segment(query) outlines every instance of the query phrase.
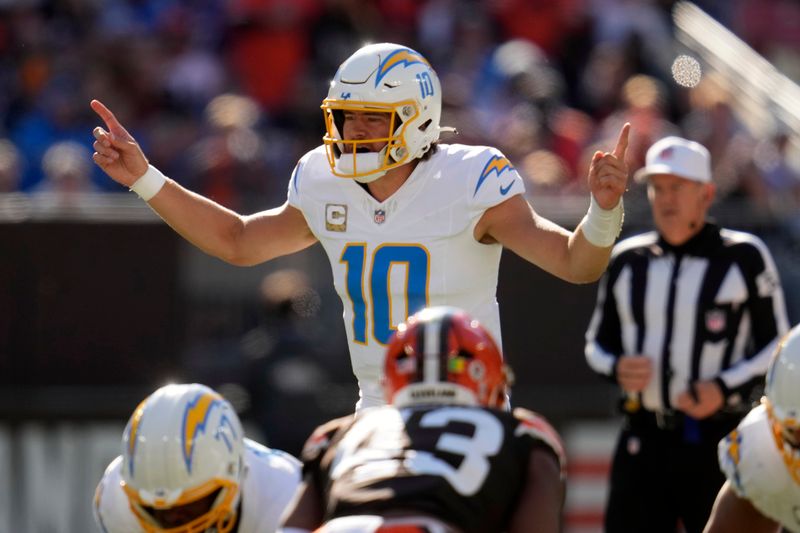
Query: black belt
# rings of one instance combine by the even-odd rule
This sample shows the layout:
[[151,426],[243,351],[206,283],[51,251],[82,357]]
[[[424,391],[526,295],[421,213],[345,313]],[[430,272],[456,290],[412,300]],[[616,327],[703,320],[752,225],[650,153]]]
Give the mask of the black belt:
[[657,411],[651,411],[642,407],[640,402],[631,402],[622,400],[620,404],[621,409],[628,419],[631,425],[637,427],[642,427],[655,428],[666,431],[671,431],[682,428],[686,416],[680,411],[668,409]]
[[627,421],[631,428],[639,428],[643,430],[654,430],[662,432],[674,433],[678,436],[686,437],[685,429],[691,434],[693,426],[698,433],[698,438],[702,440],[708,439],[716,442],[736,426],[741,419],[744,413],[737,413],[719,412],[703,420],[692,420],[693,424],[687,427],[688,416],[679,411],[670,409],[658,411],[651,411],[641,408],[634,412],[625,412]]
[[674,431],[682,428],[686,417],[682,412],[673,410],[651,411],[643,409],[633,412],[627,412],[626,414],[632,426],[643,426],[651,428],[656,428],[663,431]]

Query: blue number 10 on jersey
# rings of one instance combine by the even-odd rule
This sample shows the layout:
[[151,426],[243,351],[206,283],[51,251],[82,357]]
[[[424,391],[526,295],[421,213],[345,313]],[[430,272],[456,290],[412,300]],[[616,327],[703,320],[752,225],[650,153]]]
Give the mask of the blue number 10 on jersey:
[[[344,248],[340,261],[347,265],[346,284],[347,294],[352,303],[353,311],[353,338],[357,343],[367,344],[367,331],[371,323],[373,338],[382,344],[386,344],[394,330],[393,324],[403,321],[410,315],[428,305],[429,253],[426,248],[418,244],[384,244],[377,247],[372,253],[371,261],[367,264],[367,245],[363,243],[349,243]],[[406,314],[395,321],[392,320],[393,297],[404,297]],[[391,274],[394,267],[405,267],[406,273],[404,287],[392,287]],[[370,298],[368,305],[366,289]]]

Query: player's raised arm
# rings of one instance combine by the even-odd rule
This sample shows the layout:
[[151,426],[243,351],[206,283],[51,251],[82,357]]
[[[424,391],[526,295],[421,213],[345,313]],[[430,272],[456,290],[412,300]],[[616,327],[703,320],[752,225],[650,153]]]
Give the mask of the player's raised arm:
[[621,228],[623,213],[622,196],[627,187],[628,168],[624,160],[630,131],[630,124],[626,123],[621,130],[616,146],[612,152],[596,152],[593,157],[588,176],[588,181],[591,192],[591,204],[588,212],[574,232],[570,232],[551,221],[537,214],[526,200],[520,194],[487,210],[475,229],[476,238],[484,242],[497,241],[520,256],[556,276],[574,283],[586,283],[596,281],[606,269],[612,248]]
[[233,264],[252,265],[300,250],[314,243],[315,239],[301,213],[287,204],[280,207],[249,216],[242,216],[198,194],[191,192],[165,176],[148,162],[139,145],[107,107],[98,100],[92,100],[91,107],[105,123],[105,128],[97,127],[92,131],[95,138],[93,159],[111,178],[135,192],[146,201],[155,212],[183,237],[207,253]]
[[580,272],[596,279],[604,272],[608,264],[612,248],[620,232],[624,215],[623,195],[627,188],[629,172],[625,157],[629,142],[630,124],[626,123],[622,127],[615,147],[612,152],[595,152],[591,161],[588,177],[588,184],[591,194],[589,211],[575,230],[569,243],[569,267],[571,272]]

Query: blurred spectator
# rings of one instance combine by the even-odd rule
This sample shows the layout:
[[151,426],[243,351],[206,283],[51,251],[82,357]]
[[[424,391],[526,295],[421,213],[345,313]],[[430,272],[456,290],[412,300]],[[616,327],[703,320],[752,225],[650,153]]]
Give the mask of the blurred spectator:
[[680,128],[667,119],[667,92],[662,83],[654,77],[642,74],[637,74],[625,80],[620,93],[620,102],[619,109],[602,122],[601,133],[603,139],[612,139],[616,133],[614,129],[626,122],[630,122],[632,126],[632,136],[627,154],[627,160],[634,170],[644,166],[646,150],[657,140],[672,135],[680,134]]
[[761,141],[756,145],[753,155],[754,176],[748,183],[749,198],[756,202],[759,206],[767,209],[774,214],[784,217],[795,215],[800,205],[800,169],[795,161],[790,158],[790,135],[784,128],[780,127],[770,138]]
[[265,196],[272,186],[273,194],[285,194],[285,182],[281,179],[272,179],[265,165],[264,155],[266,150],[264,139],[255,128],[260,118],[259,105],[249,97],[232,94],[223,94],[213,99],[205,108],[204,116],[208,131],[188,151],[188,165],[190,169],[186,185],[196,191],[213,199],[229,208],[246,211],[255,211],[265,200]]
[[167,62],[165,86],[173,102],[199,115],[212,98],[224,91],[227,81],[224,63],[213,47],[218,44],[211,38],[201,33],[202,28],[191,27],[193,20],[185,11],[181,10],[172,16],[171,30],[165,37],[170,57]]
[[[288,269],[274,272],[264,277],[259,288],[258,324],[243,335],[240,344],[245,362],[243,382],[251,397],[251,410],[249,414],[260,427],[271,446],[278,446],[293,453],[299,453],[310,427],[320,424],[330,416],[324,397],[326,386],[332,381],[321,364],[322,358],[316,351],[312,323],[319,311],[320,298],[303,272]],[[302,424],[297,423],[298,418],[302,419]]]
[[[566,107],[562,107],[550,113],[548,124],[551,133],[550,144],[551,149],[564,161],[570,171],[569,188],[574,192],[583,194],[587,190],[585,185],[579,177],[585,175],[588,170],[588,163],[581,165],[581,158],[584,147],[588,145],[595,132],[595,124],[591,116],[579,110]],[[631,137],[636,138],[633,132]]]
[[70,141],[62,141],[54,144],[48,148],[42,159],[42,168],[45,178],[33,191],[34,199],[38,208],[58,214],[90,209],[92,204],[92,198],[85,193],[98,192],[91,180],[92,163],[84,146]]
[[657,0],[587,0],[591,12],[595,20],[595,44],[610,44],[619,50],[623,50],[637,61],[636,69],[646,73],[667,72],[673,59],[672,51],[673,45],[670,26],[669,2],[661,2]]
[[0,193],[17,192],[21,174],[22,159],[19,151],[12,142],[6,139],[0,139]]
[[68,141],[54,143],[45,153],[42,162],[42,168],[46,179],[37,190],[42,192],[46,191],[59,193],[66,196],[82,192],[91,192],[94,188],[88,175],[93,166],[85,149],[81,144]]
[[556,2],[548,0],[503,0],[489,3],[492,14],[496,17],[502,28],[505,36],[510,39],[521,39],[533,43],[543,50],[548,56],[553,57],[560,51],[561,45],[573,29],[579,26],[580,20],[579,12],[584,8],[585,0],[563,0]]
[[732,6],[733,15],[731,23],[735,32],[744,39],[758,52],[795,80],[800,79],[800,32],[797,27],[800,22],[800,4],[795,0],[740,0]]
[[[523,158],[518,168],[521,174],[526,180],[526,192],[530,197],[531,202],[534,203],[540,194],[550,195],[564,193],[570,190],[571,173],[565,161],[554,153],[548,150],[535,150]],[[580,193],[585,193],[588,188]]]
[[283,111],[307,65],[309,50],[307,35],[310,24],[319,11],[320,0],[235,0],[228,3],[229,27],[225,45],[225,52],[231,68],[243,90],[252,97],[270,114],[278,115]]
[[755,142],[735,113],[734,106],[734,89],[724,77],[716,73],[711,73],[702,77],[699,84],[689,92],[689,109],[683,118],[681,125],[688,137],[708,147],[713,163],[719,198],[723,199],[737,196],[747,198],[750,194],[743,171],[751,167],[751,159]]
[[635,73],[634,68],[621,47],[605,43],[593,47],[589,56],[586,67],[581,74],[578,81],[579,85],[578,96],[584,108],[595,118],[603,118],[613,112],[617,107],[620,92],[625,80]]

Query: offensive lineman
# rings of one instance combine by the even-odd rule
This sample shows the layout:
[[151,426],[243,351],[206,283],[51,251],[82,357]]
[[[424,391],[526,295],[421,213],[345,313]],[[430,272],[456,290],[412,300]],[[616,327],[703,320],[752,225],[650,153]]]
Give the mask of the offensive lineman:
[[717,497],[704,533],[775,533],[782,527],[794,533],[800,533],[800,325],[794,327],[780,343],[772,360],[767,375],[765,395],[760,405],[754,408],[732,432],[719,443],[719,463],[727,478]]
[[489,332],[464,312],[448,306],[423,309],[399,327],[387,349],[384,388],[388,405],[361,410],[357,415],[334,420],[316,429],[303,449],[304,479],[281,532],[360,533],[426,531],[432,533],[559,532],[565,487],[565,457],[559,435],[542,417],[523,409],[506,410],[509,372]]
[[597,280],[605,269],[623,218],[622,196],[629,178],[625,158],[630,126],[624,125],[613,153],[595,152],[588,175],[592,207],[573,233],[536,214],[524,197],[524,183],[507,158],[493,147],[437,144],[441,131],[441,88],[436,74],[426,59],[414,50],[385,42],[362,47],[339,67],[322,106],[327,132],[321,145],[300,158],[289,182],[287,202],[279,207],[244,217],[180,186],[150,165],[137,143],[106,106],[95,100],[90,104],[107,128],[95,127],[94,161],[114,180],[136,192],[178,233],[207,253],[236,265],[249,266],[304,249],[319,241],[329,257],[336,289],[342,301],[352,366],[360,387],[359,407],[384,404],[379,377],[385,346],[399,321],[428,305],[457,305],[481,321],[500,343],[499,311],[495,295],[502,246],[564,280],[581,284]]
[[97,487],[94,500],[94,515],[99,528],[106,533],[137,533],[144,532],[195,533],[208,532],[265,533],[277,530],[280,517],[300,482],[300,462],[287,453],[267,448],[244,437],[241,424],[231,405],[212,389],[200,384],[173,384],[158,389],[144,400],[134,411],[123,434],[122,453],[110,463]]

